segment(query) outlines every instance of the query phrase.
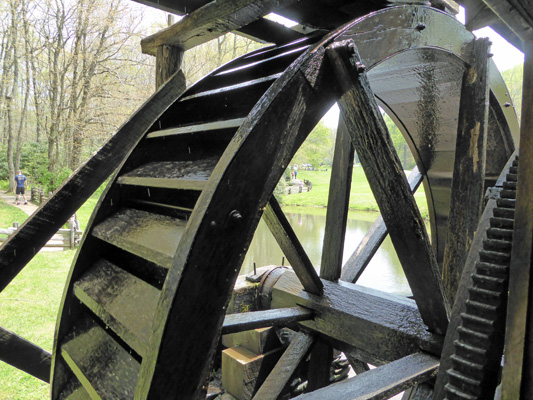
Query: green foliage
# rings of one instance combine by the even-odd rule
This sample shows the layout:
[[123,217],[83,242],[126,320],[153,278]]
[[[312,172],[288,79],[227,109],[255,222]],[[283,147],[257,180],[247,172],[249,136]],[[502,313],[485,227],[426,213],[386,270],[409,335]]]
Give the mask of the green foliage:
[[14,221],[22,224],[26,220],[28,216],[23,211],[18,208],[8,204],[0,200],[0,228],[7,228],[13,226]]
[[522,95],[523,81],[523,64],[520,64],[508,70],[502,72],[502,76],[507,86],[509,95],[510,101],[513,105],[519,121],[521,116]]
[[394,146],[402,164],[404,170],[410,170],[414,167],[416,163],[412,155],[403,135],[399,129],[388,115],[384,113],[384,120],[386,124]]
[[333,148],[332,131],[321,120],[309,135],[292,160],[292,164],[296,164],[300,165],[306,163],[311,164],[313,168],[318,168],[320,165],[325,164],[330,165],[332,160]]

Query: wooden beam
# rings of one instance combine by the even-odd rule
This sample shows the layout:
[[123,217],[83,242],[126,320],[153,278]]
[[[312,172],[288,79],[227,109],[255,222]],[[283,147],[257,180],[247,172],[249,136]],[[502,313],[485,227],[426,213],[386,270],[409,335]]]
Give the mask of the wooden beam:
[[[360,277],[386,237],[388,233],[386,226],[381,215],[380,215],[373,224],[369,230],[365,235],[356,249],[350,258],[343,267],[341,276],[341,280],[349,282],[356,283]],[[423,180],[423,176],[416,166],[410,174],[408,178],[408,182],[412,193],[415,193]]]
[[321,294],[323,286],[321,281],[306,253],[284,214],[276,199],[272,195],[264,212],[263,216],[266,223],[288,261],[302,283],[305,289],[311,293],[317,294]]
[[442,272],[445,289],[451,304],[453,303],[470,246],[477,228],[484,204],[485,164],[486,156],[489,107],[488,57],[491,42],[486,38],[475,40],[472,45],[473,62],[464,72],[460,99],[458,128],[455,152],[455,159],[450,204],[450,209]]
[[329,344],[317,338],[312,348],[308,369],[308,383],[307,390],[310,391],[316,390],[326,386],[330,383],[330,371],[333,359],[333,347]]
[[355,374],[361,374],[369,370],[370,370],[370,368],[368,364],[362,361],[361,361],[354,357],[350,355],[346,355],[351,367],[354,370]]
[[260,328],[278,325],[286,325],[295,322],[311,319],[315,313],[302,307],[292,307],[290,308],[286,308],[269,310],[243,313],[232,314],[226,315],[222,329],[222,335]]
[[526,45],[522,107],[522,117],[520,139],[517,192],[513,241],[511,257],[508,306],[505,345],[504,363],[502,377],[502,400],[528,399],[533,397],[533,361],[532,357],[533,323],[531,306],[533,291],[531,268],[533,249],[533,181],[530,176],[533,166],[533,99],[533,41],[527,41]]
[[29,341],[1,327],[0,328],[0,360],[17,368],[45,382],[50,383],[51,358],[51,354]]
[[401,392],[410,387],[427,380],[436,375],[439,367],[439,361],[437,357],[421,353],[416,353],[376,368],[354,377],[334,384],[319,390],[298,396],[294,399],[303,400],[321,400],[325,399],[350,400],[387,399]]
[[485,4],[493,10],[505,24],[507,24],[522,41],[533,40],[533,0],[483,0]]
[[307,353],[313,342],[313,337],[305,332],[299,332],[293,339],[289,346],[280,359],[263,384],[254,396],[252,400],[276,400],[296,369]]
[[342,267],[344,244],[352,178],[354,154],[355,151],[351,142],[350,136],[341,117],[338,127],[331,174],[326,221],[323,245],[320,276],[324,279],[335,281],[340,278]]
[[449,306],[443,287],[439,268],[421,216],[404,174],[400,161],[394,149],[388,132],[365,74],[359,73],[363,70],[362,63],[353,42],[349,41],[332,45],[327,51],[336,72],[339,83],[343,87],[344,94],[339,101],[340,108],[344,110],[345,122],[386,225],[423,319],[432,332],[444,334],[448,323]]
[[50,199],[39,208],[0,248],[0,291],[4,289],[11,281],[38,252],[46,243],[94,192],[122,163],[124,159],[143,137],[146,132],[166,109],[185,91],[185,79],[183,73],[176,73],[171,80],[158,91],[137,110],[130,119],[121,126],[115,135],[110,138],[96,154],[74,172],[66,182],[56,190]]
[[177,72],[180,70],[184,53],[182,49],[174,46],[163,45],[156,48],[156,91],[161,86]]
[[[372,357],[372,365],[376,359],[382,363],[392,361],[422,349],[438,356],[441,352],[443,336],[430,333],[424,324],[413,300],[357,285],[340,281],[336,283],[324,280],[324,295],[318,296],[303,291],[301,285],[293,272],[287,271],[279,278],[271,289],[271,308],[293,307],[299,305],[316,312],[312,320],[303,321],[298,324],[315,333],[341,351],[356,349],[362,351]],[[356,357],[364,362],[370,362],[370,357]]]
[[217,0],[209,3],[189,14],[172,26],[146,38],[141,41],[142,53],[155,55],[156,49],[163,45],[179,47],[184,50],[189,49],[244,26],[277,9],[292,3],[296,0]]

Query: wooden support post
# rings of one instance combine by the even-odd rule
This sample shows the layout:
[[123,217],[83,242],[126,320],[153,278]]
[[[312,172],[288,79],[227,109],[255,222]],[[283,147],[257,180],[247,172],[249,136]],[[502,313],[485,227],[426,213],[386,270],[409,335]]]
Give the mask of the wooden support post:
[[276,200],[272,195],[263,215],[265,221],[267,225],[290,264],[302,283],[305,289],[311,293],[317,294],[321,294],[323,285],[310,260]]
[[[380,215],[373,224],[369,230],[365,235],[356,249],[350,258],[343,267],[341,277],[342,280],[349,282],[356,283],[388,234],[386,226],[381,215]],[[416,166],[408,177],[408,182],[412,193],[415,193],[423,180],[423,176]]]
[[183,58],[184,52],[181,48],[175,46],[164,45],[157,47],[156,56],[156,90],[168,80],[175,73],[180,70]]
[[320,275],[323,279],[334,281],[339,279],[341,274],[345,235],[349,204],[350,191],[352,178],[354,154],[354,149],[342,118],[339,121],[331,175],[323,248]]
[[449,307],[442,283],[440,271],[421,216],[404,174],[400,161],[396,153],[366,76],[363,72],[364,67],[352,41],[332,45],[327,51],[344,94],[339,101],[340,108],[344,110],[345,122],[386,225],[423,319],[432,332],[444,334],[448,325]]
[[526,50],[525,56],[522,106],[522,114],[519,155],[518,177],[512,252],[511,257],[508,308],[505,345],[504,364],[502,378],[502,400],[531,399],[533,395],[533,313],[531,305],[533,301],[533,291],[531,270],[533,253],[533,181],[530,175],[533,169],[533,39],[523,44]]
[[490,47],[490,41],[486,38],[476,40],[472,43],[473,63],[464,72],[462,84],[454,168],[447,235],[444,254],[442,275],[446,292],[451,304],[453,303],[467,255],[482,212],[483,205],[489,102],[488,63],[488,55]]
[[226,315],[222,330],[222,335],[233,333],[277,325],[286,325],[297,321],[301,321],[313,318],[314,313],[311,311],[301,307],[293,307],[291,308],[286,308],[270,310],[241,313]]
[[17,335],[5,329],[0,327],[0,360],[13,366],[45,382],[50,383],[51,354],[36,345]]

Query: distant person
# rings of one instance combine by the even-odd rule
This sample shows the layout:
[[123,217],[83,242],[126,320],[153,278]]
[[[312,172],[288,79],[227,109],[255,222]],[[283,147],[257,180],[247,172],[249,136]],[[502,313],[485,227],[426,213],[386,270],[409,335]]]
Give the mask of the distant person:
[[18,170],[17,174],[14,179],[16,184],[16,205],[20,204],[21,197],[21,195],[24,200],[24,204],[28,204],[28,203],[25,196],[25,189],[27,185],[27,180],[26,176],[22,174],[20,170]]
[[298,165],[296,164],[295,163],[293,168],[294,172],[294,179],[297,179]]

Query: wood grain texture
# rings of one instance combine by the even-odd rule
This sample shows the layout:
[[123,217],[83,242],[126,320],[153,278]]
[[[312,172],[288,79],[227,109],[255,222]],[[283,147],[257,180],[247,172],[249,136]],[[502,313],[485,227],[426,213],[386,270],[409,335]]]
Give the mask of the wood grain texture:
[[51,354],[33,343],[1,327],[0,328],[0,360],[37,378],[45,382],[49,383],[50,379],[51,359]]
[[[388,234],[386,226],[381,215],[380,215],[373,224],[369,230],[365,235],[352,255],[345,264],[342,270],[341,279],[348,282],[356,283]],[[424,178],[416,166],[410,174],[408,178],[409,187],[414,194],[422,182]]]
[[174,46],[187,50],[232,31],[247,25],[278,8],[290,4],[296,0],[220,0],[206,4],[191,13],[172,26],[146,38],[140,41],[143,54],[154,54],[157,48],[161,46]]
[[532,261],[533,249],[533,181],[530,175],[533,170],[533,107],[533,41],[528,41],[526,45],[522,107],[522,118],[520,140],[517,192],[510,272],[508,309],[503,372],[502,373],[502,399],[506,400],[531,398],[533,394],[533,373],[532,344],[531,297],[532,291],[530,270]]
[[324,279],[335,281],[339,279],[341,275],[345,235],[349,204],[352,177],[354,156],[355,151],[351,142],[351,139],[341,116],[338,127],[333,160],[328,198],[325,230],[323,244],[320,276]]
[[280,325],[286,325],[295,322],[310,319],[313,317],[314,313],[311,311],[301,307],[293,307],[289,308],[285,308],[261,311],[234,314],[226,315],[222,329],[222,335],[265,327]]
[[305,332],[299,332],[293,339],[288,347],[263,384],[254,396],[252,400],[276,400],[298,366],[309,350],[313,342],[313,337]]
[[414,301],[412,300],[356,285],[340,281],[336,283],[324,280],[324,295],[316,296],[302,290],[301,286],[293,272],[285,272],[275,284],[272,290],[272,307],[290,307],[300,305],[315,312],[315,317],[311,320],[299,322],[306,329],[320,334],[321,338],[326,339],[336,348],[342,351],[346,349],[357,349],[367,353],[370,357],[365,356],[364,362],[372,358],[382,362],[390,362],[422,349],[438,356],[442,348],[443,336],[429,333],[421,318]]
[[453,303],[470,246],[477,228],[484,203],[485,170],[489,108],[488,55],[490,47],[489,39],[476,39],[472,45],[474,63],[467,68],[463,76],[461,95],[452,187],[452,195],[450,201],[450,209],[442,272],[444,285],[448,299]]
[[178,47],[165,45],[157,46],[155,57],[156,55],[156,90],[160,87],[178,71],[180,70],[183,61],[184,51]]
[[364,373],[313,392],[295,397],[295,399],[304,400],[321,400],[325,399],[348,400],[352,400],[387,399],[396,394],[401,392],[414,385],[432,378],[437,373],[439,366],[439,361],[437,357],[421,353],[416,353],[383,366],[378,367]]
[[94,156],[76,170],[67,181],[55,191],[51,198],[37,210],[32,217],[27,219],[15,234],[0,247],[0,291],[4,289],[45,244],[108,177],[119,167],[127,156],[157,119],[185,90],[185,80],[183,74],[178,73],[143,105],[134,114],[103,146]]
[[304,249],[283,212],[276,199],[272,195],[263,215],[264,220],[291,266],[299,278],[305,289],[311,293],[321,295],[323,286],[321,281]]
[[366,76],[358,73],[352,63],[362,63],[352,42],[337,44],[327,51],[336,72],[337,77],[345,92],[339,101],[340,108],[344,110],[345,122],[378,205],[424,321],[432,332],[444,333],[448,324],[449,306],[443,287],[440,271],[421,216],[402,169],[400,161],[396,153]]

